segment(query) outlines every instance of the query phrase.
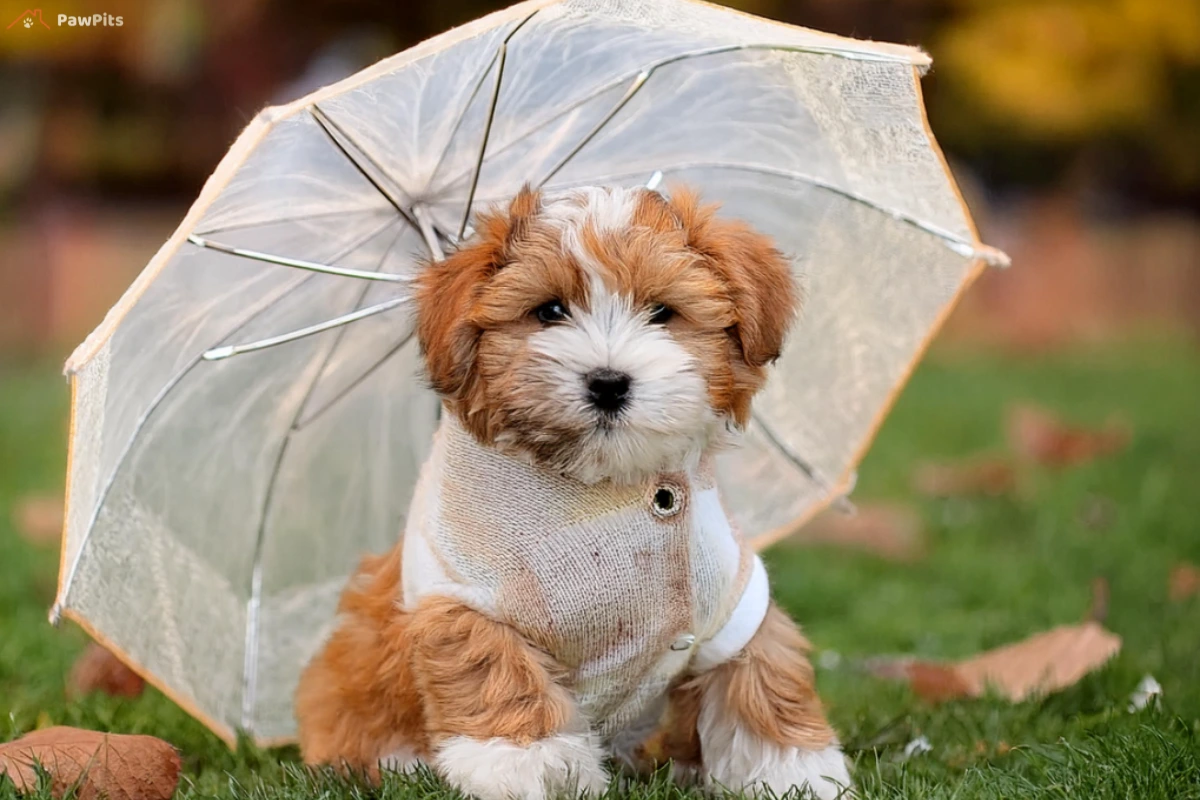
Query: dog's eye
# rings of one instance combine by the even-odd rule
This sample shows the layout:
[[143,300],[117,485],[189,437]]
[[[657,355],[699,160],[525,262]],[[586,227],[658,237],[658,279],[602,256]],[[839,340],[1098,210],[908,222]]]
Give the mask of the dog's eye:
[[565,306],[560,300],[553,300],[543,304],[535,309],[534,314],[541,323],[547,325],[563,321],[569,316]]
[[656,304],[650,307],[650,315],[649,319],[652,324],[664,324],[672,318],[675,313],[673,309],[663,304]]

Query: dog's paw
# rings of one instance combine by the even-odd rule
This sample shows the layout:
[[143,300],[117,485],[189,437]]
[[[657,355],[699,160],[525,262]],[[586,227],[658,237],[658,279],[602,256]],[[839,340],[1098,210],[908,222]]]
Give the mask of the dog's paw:
[[609,778],[602,764],[603,752],[595,736],[587,732],[556,735],[524,746],[499,738],[483,740],[457,736],[447,741],[437,754],[436,765],[439,772],[455,787],[482,800],[553,800],[581,795],[598,796],[607,790]]
[[853,796],[850,777],[845,757],[838,746],[832,745],[820,750],[808,750],[792,747],[781,747],[758,739],[756,747],[748,747],[737,753],[730,753],[708,765],[709,781],[724,788],[762,797],[766,788],[777,797],[781,797],[795,787],[802,790],[802,797],[812,796],[821,800],[850,800]]
[[413,749],[408,747],[400,747],[379,759],[379,769],[386,771],[400,773],[407,773],[416,771],[422,763]]

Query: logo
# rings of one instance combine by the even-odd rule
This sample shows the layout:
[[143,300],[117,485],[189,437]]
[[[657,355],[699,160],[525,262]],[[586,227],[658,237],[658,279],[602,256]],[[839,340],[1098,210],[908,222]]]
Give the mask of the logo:
[[77,16],[62,14],[58,14],[57,19],[58,26],[66,25],[70,27],[105,27],[114,26],[119,27],[123,25],[124,21],[122,16],[114,16],[105,12],[91,15]]
[[41,9],[28,9],[16,17],[7,27],[8,30],[20,24],[26,29],[32,29],[36,21],[48,30],[50,26],[43,21]]

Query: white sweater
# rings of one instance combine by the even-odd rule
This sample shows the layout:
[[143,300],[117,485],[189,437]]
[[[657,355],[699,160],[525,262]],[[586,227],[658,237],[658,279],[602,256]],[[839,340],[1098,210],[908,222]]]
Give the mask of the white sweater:
[[731,524],[720,503],[711,466],[707,459],[693,474],[664,474],[642,485],[584,484],[481,445],[449,414],[445,415],[416,487],[405,534],[403,569],[404,604],[410,608],[429,595],[451,596],[490,617],[508,623],[567,667],[582,712],[596,730],[608,739],[652,714],[675,678],[709,669],[737,654],[759,627],[768,607],[768,586],[763,566]]

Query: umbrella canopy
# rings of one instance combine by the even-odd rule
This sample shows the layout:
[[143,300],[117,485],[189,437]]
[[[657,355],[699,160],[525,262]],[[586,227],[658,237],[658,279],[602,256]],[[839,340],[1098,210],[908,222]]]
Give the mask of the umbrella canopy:
[[419,266],[469,236],[473,211],[510,198],[525,181],[549,190],[585,185],[689,184],[768,235],[791,257],[807,298],[806,311],[760,398],[742,449],[722,457],[718,469],[728,508],[747,536],[764,546],[849,490],[855,466],[912,366],[959,294],[997,253],[981,245],[926,123],[918,80],[929,59],[916,49],[837,38],[686,0],[532,0],[451,31],[288,105],[263,110],[234,144],[173,236],[67,365],[74,391],[67,512],[58,595],[52,616],[74,619],[228,741],[242,728],[264,744],[293,737],[292,695],[299,672],[331,627],[337,595],[362,552],[388,549],[402,532],[410,494],[437,422],[440,403],[422,382],[407,287]]

